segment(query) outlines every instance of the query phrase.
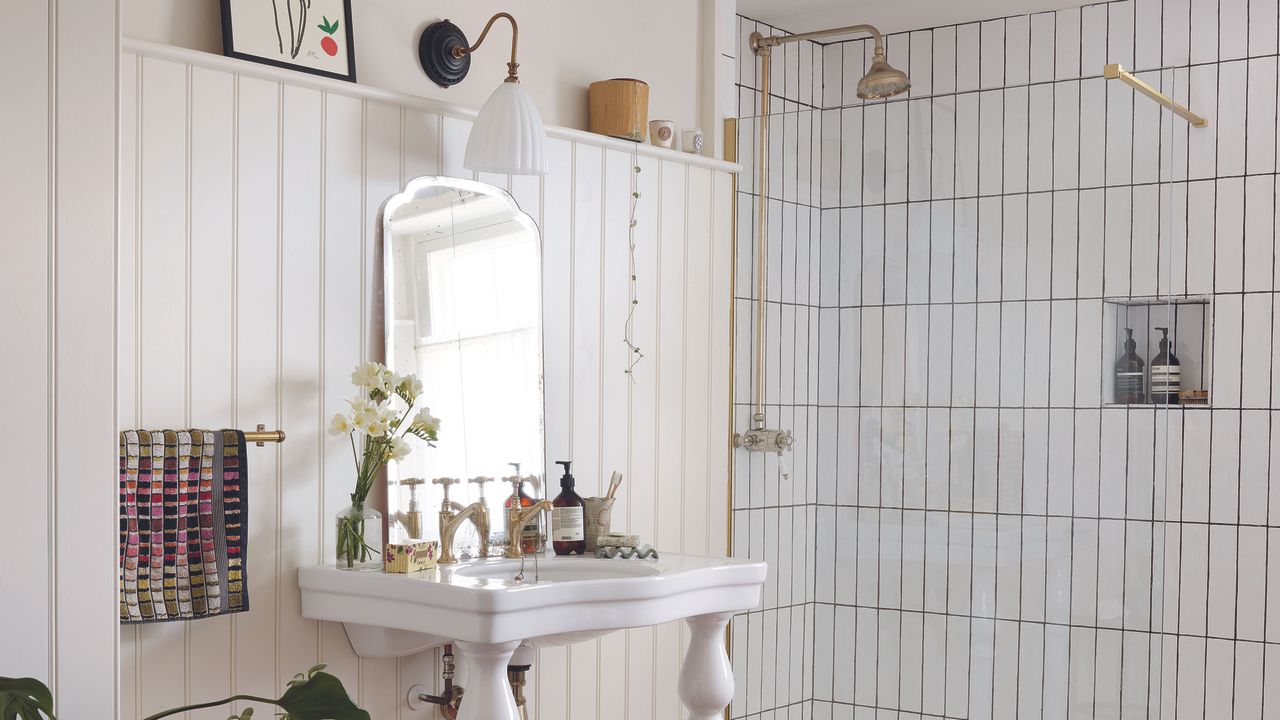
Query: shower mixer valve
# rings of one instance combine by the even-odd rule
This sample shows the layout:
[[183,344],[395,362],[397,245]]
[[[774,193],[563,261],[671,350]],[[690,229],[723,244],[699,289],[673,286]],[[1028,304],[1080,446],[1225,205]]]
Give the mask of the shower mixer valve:
[[734,437],[734,447],[746,449],[750,452],[775,452],[780,456],[791,450],[794,443],[794,437],[791,431],[757,428],[753,428],[744,433],[736,433]]

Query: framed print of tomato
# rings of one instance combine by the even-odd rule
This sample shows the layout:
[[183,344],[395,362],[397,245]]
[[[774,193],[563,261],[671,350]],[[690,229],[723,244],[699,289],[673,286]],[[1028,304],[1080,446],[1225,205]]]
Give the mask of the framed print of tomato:
[[352,82],[356,82],[351,15],[351,0],[221,0],[224,55]]

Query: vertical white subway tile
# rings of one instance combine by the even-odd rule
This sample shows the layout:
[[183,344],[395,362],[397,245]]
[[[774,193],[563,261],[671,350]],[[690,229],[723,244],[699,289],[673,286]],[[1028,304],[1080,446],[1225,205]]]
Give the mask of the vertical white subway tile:
[[1043,705],[1043,719],[1048,720],[1066,720],[1069,698],[1068,679],[1070,675],[1070,628],[1057,625],[1047,625],[1044,629]]
[[1114,631],[1098,631],[1093,654],[1093,689],[1095,716],[1099,720],[1119,720],[1119,713],[1121,690],[1121,672],[1122,638],[1121,633]]
[[1212,60],[1218,61],[1242,58],[1249,55],[1249,44],[1251,12],[1251,0],[1219,0],[1217,11],[1218,25],[1217,29],[1219,37],[1223,40],[1217,52],[1211,56]]
[[[882,447],[881,442],[882,438],[881,411],[873,408],[864,408],[858,412],[858,422],[856,430],[859,434],[857,461],[857,504],[874,507],[880,505],[881,497],[880,478]],[[874,561],[873,555],[866,559]]]
[[1160,187],[1153,185],[1132,187],[1131,224],[1130,293],[1135,296],[1155,296],[1158,291],[1158,272],[1160,265],[1167,261],[1167,251],[1163,252],[1159,245],[1158,224],[1161,220],[1159,198]]
[[[1104,142],[1101,149],[1105,158],[1105,183],[1109,185],[1127,184],[1132,180],[1134,167],[1140,165],[1151,165],[1158,157],[1148,158],[1132,150],[1132,142],[1141,141],[1135,128],[1135,111],[1136,93],[1129,87],[1121,83],[1100,80],[1096,81],[1086,81],[1085,86],[1102,94],[1101,102],[1105,105],[1105,111],[1101,116],[1105,121]],[[1149,134],[1158,130],[1158,124],[1143,127],[1142,132]],[[1143,119],[1152,119],[1152,114],[1142,114]],[[1098,146],[1098,142],[1087,142],[1086,145]],[[1096,86],[1094,82],[1102,82],[1101,87]],[[1153,117],[1158,121],[1158,114]],[[1081,185],[1088,186],[1086,181]],[[1154,136],[1159,139],[1158,133]]]
[[952,299],[956,302],[971,302],[977,299],[978,267],[978,201],[975,199],[957,200],[951,205],[953,224],[952,244],[953,248]]
[[1209,521],[1217,523],[1236,523],[1239,516],[1239,483],[1240,473],[1239,448],[1241,433],[1241,422],[1239,413],[1231,411],[1213,413],[1212,422],[1212,439],[1209,486]]
[[[852,687],[847,683],[838,683],[836,687],[835,699],[845,702],[854,702],[864,705],[874,705],[876,701],[877,681],[877,664],[879,649],[879,641],[877,633],[879,625],[878,611],[860,607],[856,612],[856,643],[852,648],[853,661],[852,666],[854,670]],[[883,638],[887,643],[891,638]],[[847,663],[841,667],[850,667]]]
[[[1142,101],[1147,99],[1130,91],[1132,125],[1132,161],[1125,158],[1115,158],[1120,166],[1128,162],[1132,165],[1131,179],[1135,183],[1150,183],[1158,181],[1163,175],[1166,179],[1183,176],[1173,171],[1171,166],[1174,155],[1179,156],[1177,162],[1181,163],[1186,153],[1173,150],[1170,134],[1172,116],[1155,103]],[[1154,72],[1138,74],[1139,79],[1160,88],[1167,73]],[[1122,89],[1113,86],[1112,90]]]
[[933,93],[932,79],[933,67],[934,30],[922,30],[910,33],[909,40],[909,63],[906,71],[910,76],[912,84],[911,92],[913,96],[918,97],[928,96]]
[[1246,411],[1241,412],[1240,429],[1240,476],[1239,483],[1240,523],[1266,525],[1269,501],[1268,493],[1270,454],[1271,412],[1266,410]]
[[955,62],[956,84],[955,91],[964,92],[980,89],[981,46],[981,30],[979,22],[961,25],[956,28],[956,55]]
[[932,217],[930,203],[914,203],[906,207],[906,234],[905,238],[906,278],[905,303],[926,303],[930,300],[931,246]]
[[1075,421],[1073,410],[1054,408],[1049,411],[1049,435],[1055,440],[1049,444],[1049,456],[1046,500],[1049,514],[1061,516],[1070,514],[1072,505],[1074,477],[1073,469]]
[[832,682],[819,682],[816,678],[833,678],[835,647],[843,641],[853,642],[852,634],[846,627],[846,622],[837,622],[837,610],[852,614],[852,609],[836,608],[829,605],[819,604],[814,607],[814,627],[813,670],[815,681],[813,685],[813,691],[815,699],[832,699]]
[[1246,138],[1249,82],[1247,77],[1249,64],[1245,61],[1235,61],[1218,64],[1217,113],[1214,119],[1217,130],[1217,164],[1216,171],[1219,176],[1243,174],[1246,166]]
[[1079,153],[1080,85],[1080,81],[1075,80],[1054,84],[1053,166],[1054,174],[1054,188],[1059,189],[1069,189],[1077,187],[1079,183]]
[[1074,301],[1053,301],[1051,308],[1050,337],[1051,351],[1048,359],[1049,365],[1049,391],[1050,405],[1057,407],[1074,406],[1075,348],[1074,336],[1076,324],[1076,305]]
[[881,403],[888,406],[901,406],[904,400],[905,382],[902,358],[905,351],[905,325],[906,321],[905,308],[901,306],[888,306],[883,310],[881,377]]
[[1026,314],[1026,306],[1021,303],[1004,303],[1000,318],[999,341],[999,397],[998,404],[1002,407],[1021,407],[1024,403],[1024,377],[1026,370],[1024,359],[1024,353]]
[[975,93],[968,93],[955,96],[956,110],[955,135],[955,164],[954,197],[975,197],[978,193],[979,167],[980,163],[979,154],[979,95]]
[[1028,163],[1029,89],[1025,87],[1018,87],[1005,90],[1004,103],[1003,154],[1003,193],[1021,193],[1027,190],[1029,168]]
[[952,286],[954,267],[954,251],[952,235],[954,222],[954,207],[952,201],[936,201],[930,204],[930,261],[929,268],[930,284],[929,295],[932,302],[944,303],[952,301]]
[[1000,305],[995,303],[978,303],[976,313],[976,380],[975,401],[978,406],[993,407],[999,403],[1000,381]]
[[1005,23],[1003,19],[985,21],[980,24],[979,38],[980,48],[979,77],[979,86],[983,89],[999,88],[1006,85],[1005,78]]
[[945,703],[945,715],[949,717],[967,717],[968,705],[967,701],[969,686],[968,679],[970,654],[971,622],[967,617],[949,617],[947,621]]
[[1023,472],[1023,422],[1021,410],[1005,409],[998,412],[999,433],[997,496],[997,510],[1017,514],[1022,508]]
[[1102,415],[1100,410],[1078,410],[1075,415],[1075,425],[1074,448],[1075,452],[1073,492],[1074,502],[1074,515],[1078,517],[1096,517],[1100,515],[1100,461],[1102,454],[1101,421]]
[[[1187,145],[1188,157],[1188,178],[1193,179],[1214,177],[1217,169],[1217,143],[1223,131],[1221,124],[1222,118],[1215,118],[1214,129],[1201,132],[1189,132]],[[1191,68],[1189,76],[1189,90],[1187,94],[1187,101],[1192,108],[1200,106],[1216,108],[1221,99],[1218,92],[1218,79],[1219,65],[1198,65]]]
[[996,516],[995,554],[994,615],[997,619],[1008,620],[1015,620],[1020,616],[1021,586],[1019,575],[1021,570],[1021,559],[1025,548],[1021,544],[1021,529],[1022,519],[1013,513]]
[[1128,68],[1134,68],[1134,43],[1135,39],[1134,26],[1134,15],[1135,9],[1133,3],[1119,3],[1106,5],[1107,13],[1107,47],[1105,51],[1107,62],[1119,63]]
[[1018,545],[1020,549],[1020,569],[1019,592],[1020,618],[1031,622],[1043,622],[1045,618],[1048,563],[1046,554],[1048,531],[1048,520],[1043,517],[1023,517],[1021,521],[1021,532],[1018,536]]
[[[1100,292],[1102,263],[1101,212],[1096,213],[1097,224],[1087,222],[1083,225],[1085,232],[1080,232],[1080,221],[1091,219],[1095,216],[1079,206],[1082,195],[1087,200],[1101,195],[1100,191],[1091,191],[1083,194],[1072,191],[1051,193],[1052,243],[1052,285],[1051,290],[1053,298],[1073,298],[1077,296],[1077,284],[1081,285],[1079,295],[1096,295],[1101,293],[1090,291],[1095,285]],[[1086,208],[1097,207],[1100,212],[1101,202],[1087,204]],[[1077,260],[1082,272],[1077,274]]]
[[952,363],[951,386],[951,404],[958,406],[974,405],[975,400],[976,384],[977,318],[977,306],[972,304],[963,304],[953,306],[952,319]]
[[1217,61],[1219,56],[1219,47],[1218,43],[1219,25],[1218,4],[1191,1],[1190,6],[1190,62],[1195,63],[1204,63]]
[[1244,326],[1241,348],[1241,407],[1265,407],[1269,399],[1263,389],[1271,376],[1273,320],[1271,299],[1264,294],[1250,294],[1243,296]]
[[[973,454],[971,450],[974,434],[974,414],[972,410],[953,409],[951,413],[951,455],[949,463],[950,475],[950,487],[949,491],[952,508],[962,511],[973,509]],[[953,516],[953,523],[950,550],[953,554],[958,550],[956,533],[958,528],[954,523],[957,516]],[[950,593],[952,612],[958,612],[954,607],[955,593]],[[951,564],[953,569],[959,567],[954,559]],[[963,596],[968,597],[967,586]],[[964,557],[968,557],[966,549]]]
[[1097,601],[1099,521],[1088,519],[1075,519],[1072,543],[1071,623],[1080,625],[1093,626],[1097,621]]
[[867,60],[870,56],[869,40],[865,39],[858,39],[839,43],[843,47],[842,62],[842,101],[845,106],[853,106],[862,105],[864,101],[857,96],[856,91],[858,80],[862,78],[869,64]]
[[[843,130],[842,111],[838,110],[825,110],[820,113],[820,144],[816,151],[820,158],[820,181],[818,202],[824,209],[841,205],[842,177],[845,156],[842,141]],[[740,148],[740,159],[743,163],[743,171],[740,175],[741,189],[746,190],[752,181],[747,165],[751,162],[749,148]]]
[[1125,562],[1125,522],[1121,520],[1104,520],[1098,522],[1098,542],[1096,598],[1096,623],[1101,627],[1119,628],[1123,625],[1124,595],[1126,571]]
[[1027,195],[1012,195],[1004,198],[1003,206],[1002,231],[1001,287],[1000,296],[1003,300],[1021,300],[1027,298],[1027,275],[1028,257],[1027,228],[1028,224],[1027,209]]
[[1243,287],[1244,291],[1269,291],[1273,289],[1273,243],[1275,224],[1275,187],[1273,175],[1249,177],[1245,179],[1243,235],[1244,272]]
[[[1188,293],[1204,294],[1213,292],[1214,288],[1215,249],[1212,240],[1215,230],[1213,214],[1204,212],[1188,212],[1186,235],[1186,288]],[[1213,207],[1216,196],[1216,183],[1212,181],[1200,181],[1187,184],[1187,209]]]
[[948,26],[933,29],[932,33],[933,39],[931,81],[932,91],[936,96],[956,91],[957,67],[956,59],[957,55],[957,26]]
[[[1192,62],[1191,50],[1192,36],[1192,0],[1164,0],[1163,12],[1156,25],[1162,29],[1163,60],[1160,64],[1167,66],[1183,65]],[[1216,22],[1213,28],[1204,28],[1202,32],[1216,33]],[[1154,63],[1143,67],[1154,67]]]
[[902,374],[905,379],[905,390],[904,405],[921,406],[928,402],[928,367],[930,336],[929,307],[922,305],[912,305],[905,308],[905,353],[902,364]]
[[929,316],[928,379],[928,404],[936,406],[949,406],[952,396],[952,307],[948,305],[932,305],[928,308]]
[[1028,170],[1027,189],[1033,193],[1053,189],[1054,105],[1054,84],[1040,84],[1029,87],[1029,123],[1027,139],[1028,153]]
[[1215,404],[1225,407],[1239,407],[1241,403],[1241,359],[1242,349],[1241,322],[1243,309],[1241,295],[1218,295],[1213,306],[1213,347],[1212,390]]
[[[994,512],[997,507],[999,420],[998,409],[980,407],[975,411],[974,418],[973,445],[973,508],[980,512]],[[988,564],[994,565],[993,557]],[[994,539],[991,543],[994,552]]]
[[[1113,140],[1113,123],[1124,125],[1129,123],[1118,119],[1129,114],[1119,110],[1111,114],[1108,81],[1096,77],[1080,81],[1079,116],[1079,175],[1078,182],[1081,187],[1100,187],[1107,182],[1106,172],[1109,158],[1119,150]],[[1123,159],[1128,163],[1127,134]]]
[[886,202],[887,175],[886,154],[887,140],[886,105],[867,105],[863,110],[862,145],[862,195],[861,202],[866,205]]
[[1029,81],[1031,60],[1031,16],[1022,15],[1005,18],[1003,60],[1006,86],[1026,85]]
[[907,105],[907,130],[908,140],[906,144],[908,154],[906,180],[908,200],[915,201],[930,199],[932,188],[932,163],[934,152],[932,145],[932,124],[933,116],[932,99],[911,100]]
[[[1277,70],[1276,57],[1266,57],[1248,61],[1247,100],[1247,126],[1245,171],[1249,173],[1269,173],[1274,171],[1276,166]],[[1270,23],[1275,27],[1276,17],[1274,11]]]
[[833,43],[821,47],[822,59],[821,64],[822,92],[820,104],[822,108],[831,108],[838,107],[842,104],[843,70],[843,44]]
[[976,513],[973,517],[971,600],[971,614],[976,617],[993,618],[995,613],[996,565],[996,519],[994,515]]
[[905,202],[908,198],[908,153],[909,107],[907,102],[896,102],[883,105],[885,112],[885,136],[878,144],[885,156],[884,167],[884,202],[894,203]]
[[1243,640],[1260,641],[1265,640],[1266,582],[1266,573],[1258,571],[1266,566],[1267,552],[1267,529],[1263,527],[1242,527],[1238,529],[1237,584],[1235,595],[1237,602],[1235,636]]
[[877,658],[876,679],[877,690],[876,694],[877,702],[883,702],[895,707],[899,702],[898,691],[899,691],[901,650],[901,614],[893,611],[880,611],[878,615],[879,650]]
[[[921,407],[908,407],[902,410],[902,458],[902,501],[903,507],[916,509],[925,508],[926,437],[927,425],[927,411]],[[919,516],[918,525],[923,528],[923,516]],[[909,584],[904,581],[904,587]],[[919,545],[923,545],[922,538]]]
[[982,91],[978,95],[979,112],[978,125],[979,129],[978,146],[978,191],[980,195],[993,195],[1002,193],[1004,185],[1004,167],[1003,163],[1004,143],[1003,133],[1004,101],[1004,90]]
[[930,191],[933,198],[937,199],[952,198],[955,194],[955,172],[956,150],[955,136],[957,120],[955,95],[931,98],[931,122]]
[[1025,403],[1028,407],[1045,407],[1049,405],[1049,367],[1051,310],[1050,302],[1045,301],[1027,302],[1026,310],[1025,367],[1024,371]]
[[860,397],[860,375],[861,371],[860,352],[861,329],[860,324],[860,310],[856,308],[844,308],[837,311],[822,309],[820,313],[838,312],[839,319],[838,326],[827,331],[837,335],[838,351],[838,387],[837,402],[843,406],[857,405]]
[[1101,435],[1100,482],[1098,489],[1098,516],[1106,518],[1121,518],[1125,516],[1126,484],[1126,473],[1128,446],[1128,409],[1121,407],[1107,407],[1102,409],[1101,416],[1102,424]]
[[981,302],[1000,300],[1002,281],[1001,272],[1001,255],[1003,216],[1003,204],[999,196],[979,198],[978,209],[977,265],[979,270],[977,280],[977,300]]
[[[907,279],[908,273],[907,250],[907,206],[903,204],[891,204],[883,209],[884,222],[883,267],[880,271],[883,276],[883,302],[888,305],[904,304],[907,300]],[[871,258],[864,257],[864,263]],[[874,267],[875,263],[871,262],[869,266]]]
[[1101,300],[1081,300],[1077,306],[1077,355],[1075,401],[1078,406],[1096,406],[1101,404],[1102,379],[1101,374],[1101,345],[1103,304]]
[[1026,295],[1029,300],[1047,299],[1051,296],[1052,282],[1053,237],[1052,231],[1053,211],[1053,195],[1046,193],[1038,193],[1027,196],[1026,252],[1027,256],[1026,281]]
[[994,669],[995,621],[986,619],[974,619],[971,624],[969,679],[969,714],[965,717],[980,718],[993,718],[994,700],[991,691],[995,683]]
[[[1269,596],[1280,586],[1280,529],[1268,527],[1267,534],[1268,552],[1266,570],[1266,579]],[[1265,620],[1266,640],[1270,643],[1274,644],[1280,636],[1280,611],[1274,603],[1268,603]]]
[[[928,429],[925,466],[926,484],[926,507],[930,509],[944,509],[949,506],[950,486],[949,476],[950,468],[950,411],[945,408],[929,408],[927,412]],[[939,562],[939,558],[945,558],[945,531],[929,535],[929,571],[945,571],[945,563]],[[928,589],[934,592],[945,591],[945,584],[929,581]],[[944,522],[945,518],[938,514],[930,514],[931,522]]]
[[[839,204],[844,207],[855,207],[863,204],[863,177],[864,111],[862,107],[844,109],[839,113],[840,125],[837,154],[833,156],[829,149],[826,158],[839,157]],[[875,137],[873,148],[884,140],[883,135]],[[883,182],[881,178],[877,183]]]
[[1054,79],[1056,25],[1057,13],[1047,12],[1030,15],[1030,59],[1029,82],[1040,83]]
[[[818,367],[820,379],[818,401],[822,405],[833,406],[838,403],[842,383],[831,381],[841,377],[842,363],[840,342],[841,334],[840,311],[834,308],[821,308],[819,312],[818,347],[819,362]],[[829,377],[833,380],[821,380]]]
[[1177,717],[1205,717],[1206,647],[1205,638],[1185,637],[1177,637],[1178,654],[1176,666],[1176,704],[1174,710]]
[[1251,56],[1274,54],[1277,50],[1277,23],[1278,13],[1276,0],[1249,0],[1248,5],[1248,42],[1247,53]]
[[[902,613],[899,622],[900,631],[898,678],[898,686],[894,688],[893,696],[897,696],[897,706],[909,712],[917,712],[921,709],[923,689],[923,615],[915,613]],[[906,717],[904,712],[900,717]]]
[[1207,608],[1207,632],[1210,636],[1227,637],[1234,635],[1236,626],[1237,554],[1237,527],[1212,525],[1209,529],[1208,565],[1209,573]]
[[994,684],[992,695],[993,713],[992,717],[998,720],[1015,720],[1018,716],[1018,698],[1022,683],[1018,682],[1020,667],[1019,628],[1018,623],[998,620],[995,624],[995,635],[993,665]]
[[1133,67],[1143,69],[1160,66],[1165,63],[1162,60],[1162,18],[1163,10],[1161,0],[1135,0],[1131,3],[1133,11],[1134,50]]
[[1063,80],[1081,77],[1081,27],[1082,17],[1080,8],[1071,8],[1058,11],[1056,15],[1056,31],[1054,44],[1055,54],[1055,79]]
[[933,715],[941,715],[945,710],[946,704],[947,618],[939,615],[928,614],[923,616],[923,658],[921,676],[922,695],[921,712]]

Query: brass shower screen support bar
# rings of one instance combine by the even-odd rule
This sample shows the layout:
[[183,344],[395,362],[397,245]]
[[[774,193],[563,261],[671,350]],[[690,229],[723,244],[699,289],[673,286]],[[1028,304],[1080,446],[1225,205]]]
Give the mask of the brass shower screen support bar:
[[1208,120],[1198,115],[1126,70],[1119,64],[1109,64],[1104,67],[1103,77],[1109,80],[1119,79],[1139,92],[1154,100],[1189,122],[1193,127],[1202,128],[1209,126]]

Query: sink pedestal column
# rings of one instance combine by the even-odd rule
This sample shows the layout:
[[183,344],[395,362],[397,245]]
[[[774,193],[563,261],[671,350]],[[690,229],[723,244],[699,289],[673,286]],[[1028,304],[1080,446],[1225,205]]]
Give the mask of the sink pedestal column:
[[507,677],[507,666],[514,652],[521,643],[517,641],[495,645],[488,645],[460,642],[454,643],[469,667],[464,695],[457,720],[521,720]]
[[686,619],[692,635],[679,683],[679,695],[683,703],[690,711],[689,720],[721,720],[724,710],[734,698],[734,677],[725,646],[725,628],[734,613],[715,613]]

